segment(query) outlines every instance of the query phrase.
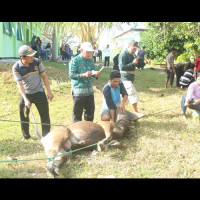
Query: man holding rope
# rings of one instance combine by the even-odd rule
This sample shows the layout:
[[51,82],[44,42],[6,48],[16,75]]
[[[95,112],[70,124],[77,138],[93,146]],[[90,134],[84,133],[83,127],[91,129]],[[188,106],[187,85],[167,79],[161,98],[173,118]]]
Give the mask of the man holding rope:
[[[19,48],[18,53],[21,59],[15,63],[12,68],[14,78],[17,83],[19,89],[20,95],[19,106],[20,112],[21,128],[23,136],[22,141],[31,138],[29,131],[29,117],[28,117],[32,102],[34,103],[38,109],[41,120],[42,126],[42,135],[43,137],[50,132],[50,126],[49,107],[47,98],[51,101],[54,97],[50,89],[48,77],[46,73],[45,69],[42,63],[39,59],[33,57],[37,52],[27,45],[23,45]],[[46,96],[44,89],[42,85],[41,76],[47,91],[47,97]],[[26,112],[24,111],[28,108]]]

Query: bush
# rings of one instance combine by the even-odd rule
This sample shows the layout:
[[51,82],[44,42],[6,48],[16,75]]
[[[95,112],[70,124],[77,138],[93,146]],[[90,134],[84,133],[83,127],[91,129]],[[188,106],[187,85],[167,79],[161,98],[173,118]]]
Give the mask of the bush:
[[177,62],[181,62],[185,61],[186,62],[190,62],[190,57],[192,56],[191,52],[187,53],[189,52],[186,52],[177,57]]

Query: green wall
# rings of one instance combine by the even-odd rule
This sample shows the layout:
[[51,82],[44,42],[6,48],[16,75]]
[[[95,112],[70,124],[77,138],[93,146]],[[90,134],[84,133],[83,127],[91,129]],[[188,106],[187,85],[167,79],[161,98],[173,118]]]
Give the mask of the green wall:
[[[30,45],[31,40],[34,33],[37,36],[41,37],[41,29],[37,23],[31,22],[12,22],[13,26],[13,32],[10,28],[10,32],[12,32],[10,35],[6,34],[4,34],[3,22],[0,22],[0,58],[17,58],[19,57],[18,52],[19,47],[22,45],[26,44]],[[22,38],[18,40],[17,38],[17,27],[20,27],[18,30],[20,29],[21,30],[20,24],[22,26],[22,30],[23,36]]]

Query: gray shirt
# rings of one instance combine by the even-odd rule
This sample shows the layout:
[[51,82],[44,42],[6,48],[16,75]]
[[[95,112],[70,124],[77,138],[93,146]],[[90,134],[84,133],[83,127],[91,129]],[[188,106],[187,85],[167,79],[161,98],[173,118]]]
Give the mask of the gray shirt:
[[44,92],[44,89],[42,85],[42,82],[40,74],[44,72],[45,70],[45,69],[42,63],[39,59],[35,58],[34,58],[33,62],[29,64],[29,66],[28,67],[23,64],[21,60],[21,59],[14,64],[12,68],[13,73],[15,81],[22,81],[25,91],[26,94],[33,94],[37,92]]

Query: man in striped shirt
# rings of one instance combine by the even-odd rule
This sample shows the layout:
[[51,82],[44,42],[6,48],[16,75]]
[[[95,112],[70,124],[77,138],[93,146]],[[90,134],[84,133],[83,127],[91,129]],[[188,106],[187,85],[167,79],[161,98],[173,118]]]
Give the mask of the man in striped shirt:
[[195,78],[194,80],[193,74],[194,72],[193,68],[194,70],[194,65],[192,65],[190,69],[186,70],[184,74],[182,75],[184,76],[181,76],[179,83],[181,87],[181,89],[188,88],[191,83],[194,82]]

